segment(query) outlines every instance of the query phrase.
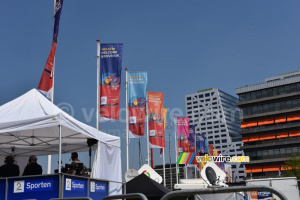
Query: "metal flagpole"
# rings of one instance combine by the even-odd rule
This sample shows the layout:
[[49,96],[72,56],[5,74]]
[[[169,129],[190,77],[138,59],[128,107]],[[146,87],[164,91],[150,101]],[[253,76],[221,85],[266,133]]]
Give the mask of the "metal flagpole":
[[175,129],[174,134],[175,132],[175,147],[176,157],[175,155],[176,161],[176,179],[178,185],[178,167],[177,163],[178,155],[177,140],[177,119],[175,115],[174,117],[174,125]]
[[125,82],[126,86],[126,159],[127,165],[126,163],[127,168],[126,168],[128,172],[129,168],[129,133],[128,128],[129,130],[128,117],[128,73],[127,68],[125,68],[126,74],[126,84]]
[[169,164],[170,172],[170,178],[171,176],[170,180],[171,180],[170,184],[170,188],[172,191],[172,169],[171,165],[172,167],[171,158],[171,131],[172,121],[168,127],[169,129],[169,154],[170,166]]
[[141,169],[142,164],[142,160],[141,149],[141,140],[139,136],[139,142],[138,140],[139,144],[139,166]]
[[150,160],[149,151],[150,147],[149,142],[149,120],[148,111],[149,113],[148,108],[148,93],[147,91],[147,95],[146,99],[147,97],[146,104],[146,117],[147,133],[147,164],[150,165]]
[[99,129],[99,123],[100,107],[100,100],[99,102],[100,96],[100,88],[99,84],[100,78],[100,40],[96,40],[97,42],[97,88],[96,86],[97,90],[97,95],[96,112],[96,127],[98,131]]
[[[54,103],[54,77],[55,61],[55,57],[54,55],[53,66],[53,75],[52,73],[53,84],[51,94],[51,102]],[[51,160],[52,156],[50,155],[48,155],[47,174],[51,174]],[[54,1],[54,18],[55,16],[55,10],[56,4],[55,0]],[[54,26],[55,21],[55,19],[53,24]]]
[[164,184],[165,188],[166,186],[166,180],[165,167],[165,152],[163,147],[163,170]]

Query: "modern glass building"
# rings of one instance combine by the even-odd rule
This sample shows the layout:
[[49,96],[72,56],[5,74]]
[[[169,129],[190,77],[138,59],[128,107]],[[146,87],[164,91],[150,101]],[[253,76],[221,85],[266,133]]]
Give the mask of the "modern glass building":
[[[220,153],[224,156],[244,156],[243,152],[240,148],[242,145],[242,138],[239,134],[240,130],[240,122],[238,119],[240,112],[239,108],[235,105],[238,103],[238,99],[233,96],[226,93],[218,89],[212,88],[201,90],[194,94],[186,95],[186,113],[190,120],[190,125],[195,125],[196,134],[205,134],[208,139],[209,144],[213,144],[214,148],[218,149]],[[233,176],[232,174],[233,181],[242,181],[245,175],[244,171],[245,171],[244,165],[240,163],[228,163],[232,165]]]
[[254,178],[276,177],[284,171],[283,165],[293,153],[300,156],[300,71],[284,74],[276,77],[266,79],[265,82],[253,85],[249,85],[236,89],[236,94],[239,95],[240,101],[237,105],[239,106],[242,112],[240,117],[242,130],[241,134],[243,138],[244,145],[242,148],[246,155],[250,157],[250,163],[245,163],[247,176],[249,179],[251,175]]

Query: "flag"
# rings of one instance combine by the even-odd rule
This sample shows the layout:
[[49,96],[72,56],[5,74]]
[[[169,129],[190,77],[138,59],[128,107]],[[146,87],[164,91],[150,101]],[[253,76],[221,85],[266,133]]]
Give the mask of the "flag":
[[185,152],[189,152],[189,140],[188,142],[189,134],[189,118],[187,117],[177,117],[177,143],[178,153]]
[[60,18],[63,4],[63,0],[56,0],[55,2],[54,15],[54,23],[53,38],[51,50],[48,57],[47,61],[38,86],[39,91],[46,95],[46,97],[52,99],[53,82],[54,76],[54,60],[55,56],[57,39],[58,35],[59,25]]
[[110,119],[119,120],[119,114],[120,92],[121,75],[122,65],[122,50],[123,44],[101,44],[100,55],[100,116],[100,120],[103,121]]
[[53,38],[53,42],[57,43],[57,41],[59,26],[60,18],[63,4],[63,0],[56,0],[55,4],[54,15],[54,23]]
[[128,72],[128,98],[129,126],[129,130],[130,138],[134,138],[142,136],[144,136],[145,118],[146,109],[147,81],[147,72]]
[[195,139],[195,127],[194,125],[190,125],[189,128],[189,135],[188,139],[189,145],[189,152],[196,152]]
[[47,60],[45,67],[40,80],[38,88],[47,98],[51,99],[52,97],[53,84],[54,68],[54,60],[56,48],[56,43],[52,42],[52,47]]
[[204,133],[197,135],[196,138],[196,152],[201,156],[205,155],[205,133],[203,134]]
[[163,108],[164,102],[164,98],[163,93],[155,92],[148,92],[148,113],[149,133],[149,137],[150,147],[153,148],[161,148],[165,147],[164,126]]

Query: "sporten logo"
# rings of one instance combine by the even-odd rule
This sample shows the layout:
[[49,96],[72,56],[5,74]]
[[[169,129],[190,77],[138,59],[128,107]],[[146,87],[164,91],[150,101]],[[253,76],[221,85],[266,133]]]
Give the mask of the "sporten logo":
[[14,188],[13,192],[16,193],[23,193],[24,191],[24,181],[14,181]]

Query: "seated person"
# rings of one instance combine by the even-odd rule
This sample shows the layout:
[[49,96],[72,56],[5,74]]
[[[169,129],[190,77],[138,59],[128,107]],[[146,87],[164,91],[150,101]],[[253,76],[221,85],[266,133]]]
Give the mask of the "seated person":
[[[70,164],[70,168],[67,173],[69,174],[76,175],[84,175],[85,170],[86,172],[86,168],[83,164],[78,158],[78,153],[76,152],[72,152],[71,155],[72,163]],[[76,164],[80,164],[82,169],[79,170],[81,171],[76,171],[76,167],[79,165],[76,166]]]
[[23,175],[23,176],[34,175],[41,175],[42,173],[42,167],[38,164],[37,163],[37,157],[34,155],[33,155],[29,157],[29,161],[27,165],[24,170]]
[[19,171],[19,166],[15,164],[14,165],[14,160],[13,156],[6,156],[4,163],[7,163],[3,165],[0,168],[0,177],[8,177],[19,176],[20,172]]

